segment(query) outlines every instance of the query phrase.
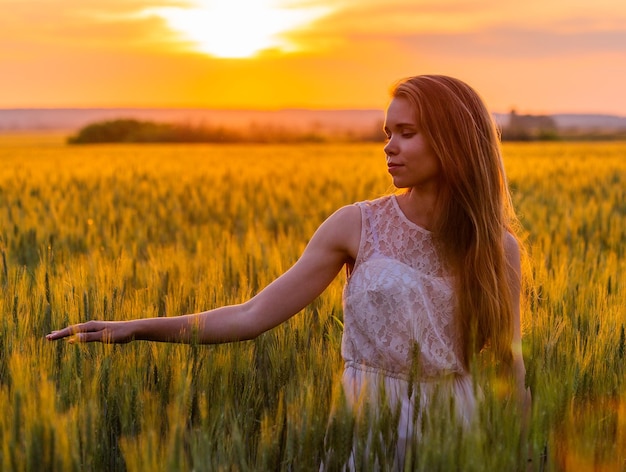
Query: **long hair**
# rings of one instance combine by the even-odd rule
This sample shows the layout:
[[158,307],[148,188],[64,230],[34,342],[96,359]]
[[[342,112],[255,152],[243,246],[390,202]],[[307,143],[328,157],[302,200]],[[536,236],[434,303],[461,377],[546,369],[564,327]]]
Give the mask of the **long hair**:
[[499,361],[509,366],[512,357],[511,346],[513,331],[513,305],[508,280],[508,266],[504,248],[506,232],[515,235],[517,223],[511,200],[501,155],[499,134],[492,117],[481,98],[470,86],[455,78],[436,75],[424,75],[405,79],[394,87],[391,96],[406,98],[413,105],[420,131],[441,163],[441,179],[433,228],[433,234],[440,253],[455,280],[455,320],[462,339],[462,359],[466,369],[475,354],[488,345]]

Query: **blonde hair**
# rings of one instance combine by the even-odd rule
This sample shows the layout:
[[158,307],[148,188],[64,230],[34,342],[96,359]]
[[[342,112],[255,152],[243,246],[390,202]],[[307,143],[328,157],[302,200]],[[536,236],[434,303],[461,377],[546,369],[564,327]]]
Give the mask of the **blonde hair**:
[[458,79],[437,75],[423,75],[406,79],[397,84],[392,91],[392,97],[404,97],[413,105],[421,132],[441,163],[441,180],[433,229],[433,233],[442,257],[448,265],[456,283],[456,323],[462,338],[464,365],[468,367],[473,356],[488,345],[497,359],[509,365],[512,357],[511,348],[513,332],[513,308],[508,279],[508,266],[504,245],[507,231],[515,236],[517,221],[513,208],[502,159],[499,135],[493,119],[480,96],[469,86]]

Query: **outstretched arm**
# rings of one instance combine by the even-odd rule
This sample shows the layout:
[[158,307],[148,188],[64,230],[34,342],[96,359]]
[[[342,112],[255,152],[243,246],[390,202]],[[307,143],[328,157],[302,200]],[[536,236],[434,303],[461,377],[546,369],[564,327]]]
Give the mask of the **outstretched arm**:
[[227,306],[199,313],[173,317],[149,318],[126,321],[92,321],[67,327],[47,335],[47,339],[54,340],[69,337],[71,342],[99,342],[122,343],[139,340],[188,343],[194,341],[201,343],[221,343],[251,339],[287,320],[319,296],[332,281],[345,263],[355,259],[360,237],[361,215],[357,206],[346,206],[331,215],[316,231],[299,260],[285,273],[244,304]]

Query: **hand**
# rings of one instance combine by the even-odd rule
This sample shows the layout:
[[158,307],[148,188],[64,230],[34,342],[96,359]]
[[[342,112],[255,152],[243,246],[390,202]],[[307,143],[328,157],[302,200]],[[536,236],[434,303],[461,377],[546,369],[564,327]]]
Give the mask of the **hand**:
[[52,332],[45,337],[49,340],[56,340],[69,337],[68,342],[72,343],[79,342],[128,343],[134,339],[133,331],[129,322],[121,321],[87,321],[89,322],[74,325]]

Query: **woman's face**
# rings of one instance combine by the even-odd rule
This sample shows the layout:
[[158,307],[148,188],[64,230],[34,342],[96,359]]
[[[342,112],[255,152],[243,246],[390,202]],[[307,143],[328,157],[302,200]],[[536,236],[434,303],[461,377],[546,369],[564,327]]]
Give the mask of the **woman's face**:
[[441,166],[439,160],[434,154],[430,146],[420,132],[419,123],[416,122],[416,113],[410,102],[406,98],[396,97],[391,101],[387,110],[384,130],[387,136],[387,143],[384,148],[387,159],[388,171],[392,177],[394,185],[398,188],[413,188],[420,191],[436,191],[441,172]]

